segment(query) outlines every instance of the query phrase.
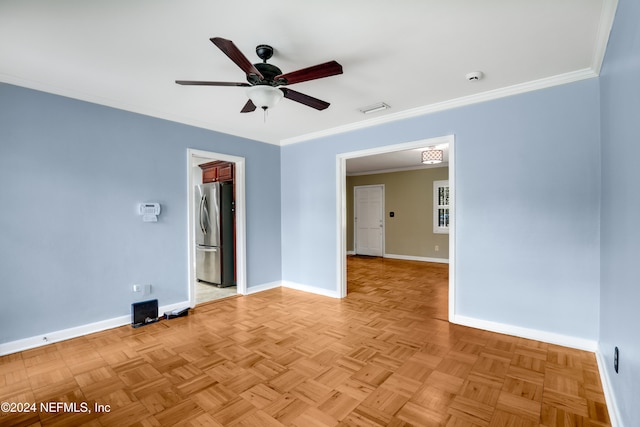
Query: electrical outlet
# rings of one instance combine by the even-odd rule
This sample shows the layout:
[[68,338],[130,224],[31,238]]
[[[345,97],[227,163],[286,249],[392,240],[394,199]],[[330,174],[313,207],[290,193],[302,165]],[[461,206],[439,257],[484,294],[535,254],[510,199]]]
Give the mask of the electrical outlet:
[[439,245],[435,245],[435,251],[438,252],[439,250]]
[[141,292],[142,290],[142,289],[141,285],[137,284],[134,284],[133,287],[133,292]]
[[619,370],[619,351],[618,347],[615,347],[614,352],[614,369],[617,374]]
[[152,285],[150,284],[145,284],[143,288],[143,295],[147,295],[151,294],[152,290]]

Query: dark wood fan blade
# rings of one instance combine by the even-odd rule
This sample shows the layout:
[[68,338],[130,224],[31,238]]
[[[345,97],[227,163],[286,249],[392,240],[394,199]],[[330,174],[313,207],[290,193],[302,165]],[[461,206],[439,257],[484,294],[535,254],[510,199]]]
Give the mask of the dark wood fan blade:
[[292,84],[326,77],[335,75],[342,74],[343,70],[341,65],[335,61],[331,61],[325,63],[276,76],[274,80],[282,84]]
[[232,41],[218,37],[209,39],[224,53],[237,65],[244,71],[247,76],[253,75],[258,76],[261,81],[265,78],[235,45]]
[[247,83],[229,82],[202,81],[196,81],[176,80],[175,83],[182,85],[191,85],[214,86],[231,86],[246,87],[250,87],[251,85]]
[[318,99],[287,88],[279,88],[284,93],[284,97],[303,104],[318,110],[323,110],[329,107],[329,103]]
[[256,107],[254,103],[253,103],[251,99],[249,99],[241,111],[241,113],[246,113],[255,111]]

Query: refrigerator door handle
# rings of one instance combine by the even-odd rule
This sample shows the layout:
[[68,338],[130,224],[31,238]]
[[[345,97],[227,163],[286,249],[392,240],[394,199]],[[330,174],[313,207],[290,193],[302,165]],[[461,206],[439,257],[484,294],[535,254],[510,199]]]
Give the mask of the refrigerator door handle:
[[218,251],[219,248],[215,247],[206,247],[198,245],[197,250],[199,250],[205,252],[214,252]]
[[203,197],[202,210],[204,215],[201,216],[201,220],[203,223],[203,233],[206,235],[208,232],[210,222],[209,219],[208,199],[206,194],[204,194]]
[[199,206],[199,223],[201,230],[205,236],[207,233],[203,223],[203,219],[204,209],[203,210],[206,195],[202,195]]

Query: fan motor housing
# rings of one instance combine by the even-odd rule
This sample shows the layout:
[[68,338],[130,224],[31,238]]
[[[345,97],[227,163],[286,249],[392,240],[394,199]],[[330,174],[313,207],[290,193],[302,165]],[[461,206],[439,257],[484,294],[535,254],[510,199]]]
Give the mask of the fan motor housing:
[[264,80],[262,82],[258,79],[253,80],[251,75],[246,78],[252,84],[259,84],[257,83],[268,84],[274,86],[281,84],[281,82],[277,82],[273,79],[277,76],[283,74],[281,70],[276,66],[271,64],[263,63],[254,64],[255,68],[264,76]]

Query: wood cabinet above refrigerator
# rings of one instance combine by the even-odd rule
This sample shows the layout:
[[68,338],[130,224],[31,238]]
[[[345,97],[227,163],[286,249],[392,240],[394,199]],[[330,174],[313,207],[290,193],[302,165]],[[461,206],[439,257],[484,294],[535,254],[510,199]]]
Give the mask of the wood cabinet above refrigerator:
[[199,165],[202,170],[203,174],[203,183],[216,182],[223,182],[234,181],[234,164],[230,162],[222,161],[215,161],[207,163]]

